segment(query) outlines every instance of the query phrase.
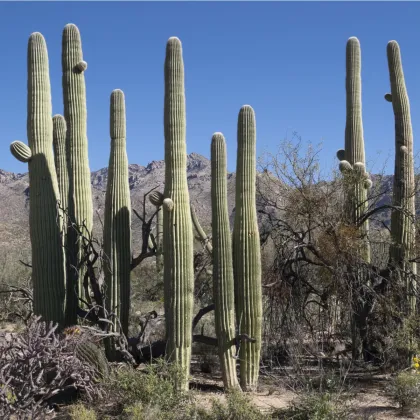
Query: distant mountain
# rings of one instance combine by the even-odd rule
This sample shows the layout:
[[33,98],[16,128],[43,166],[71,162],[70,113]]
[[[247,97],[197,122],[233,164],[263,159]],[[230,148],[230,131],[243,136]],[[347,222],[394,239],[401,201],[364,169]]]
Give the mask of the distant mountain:
[[[0,170],[0,251],[2,255],[9,254],[26,256],[30,254],[29,224],[28,220],[29,214],[29,174],[17,174]],[[191,202],[195,206],[196,212],[203,226],[209,233],[211,214],[210,210],[211,202],[211,168],[209,159],[192,152],[187,158],[187,175]],[[164,177],[165,165],[164,161],[152,161],[146,167],[135,164],[129,165],[129,181],[132,203],[132,207],[141,213],[144,194],[156,187],[163,192],[164,186]],[[102,237],[101,218],[103,221],[105,194],[109,169],[104,168],[97,171],[92,172],[91,177],[94,208],[94,235]],[[133,213],[132,220],[134,251],[139,250],[141,235],[141,223]],[[232,212],[234,204],[235,174],[229,173],[228,178],[229,212]],[[153,210],[147,199],[147,207],[150,213]]]
[[[28,174],[17,174],[0,170],[0,255],[5,256],[9,255],[14,259],[22,258],[28,261],[30,254],[29,223],[29,179]],[[190,153],[187,160],[187,174],[190,197],[200,221],[206,231],[210,234],[211,212],[211,165],[208,159],[196,153]],[[131,193],[132,207],[141,213],[145,193],[156,187],[163,192],[164,186],[164,175],[165,165],[164,161],[152,161],[146,167],[135,164],[129,165],[129,181]],[[103,221],[105,194],[108,175],[107,167],[91,173],[92,191],[94,206],[94,236],[102,237],[101,218]],[[234,209],[235,183],[236,177],[234,173],[228,173],[228,189],[229,211],[232,220]],[[133,243],[135,253],[140,249],[141,223],[133,212],[132,217]],[[384,176],[380,182],[388,186],[392,186],[392,176]],[[389,202],[390,197],[388,193],[379,204]],[[147,207],[150,213],[153,210],[147,199]],[[388,219],[389,216],[384,214],[383,218]],[[373,177],[373,182],[379,178]]]

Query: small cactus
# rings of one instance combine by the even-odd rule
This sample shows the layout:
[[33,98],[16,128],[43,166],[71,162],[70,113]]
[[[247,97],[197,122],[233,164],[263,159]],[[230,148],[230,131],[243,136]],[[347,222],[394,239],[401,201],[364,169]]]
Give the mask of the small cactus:
[[76,344],[75,351],[76,357],[80,360],[95,368],[96,374],[97,374],[95,379],[98,381],[106,380],[108,377],[110,372],[109,368],[108,361],[105,354],[101,348],[94,343],[90,341],[85,339]]

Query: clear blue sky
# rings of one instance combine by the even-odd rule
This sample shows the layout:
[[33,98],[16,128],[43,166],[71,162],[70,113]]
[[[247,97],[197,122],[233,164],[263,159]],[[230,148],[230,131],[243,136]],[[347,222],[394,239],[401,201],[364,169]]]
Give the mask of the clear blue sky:
[[[362,49],[362,79],[365,140],[368,160],[379,170],[386,157],[391,153],[388,172],[393,168],[394,129],[392,106],[382,98],[390,90],[385,46],[392,38],[400,43],[407,86],[410,97],[415,140],[420,128],[420,24],[420,3],[412,2],[293,2],[246,2],[148,3],[142,2],[4,3],[0,4],[0,48],[1,66],[0,113],[1,139],[0,168],[17,172],[27,172],[27,166],[14,160],[8,150],[10,142],[17,139],[26,141],[26,53],[28,36],[37,30],[45,36],[49,52],[54,114],[63,112],[61,85],[61,34],[65,23],[75,23],[81,31],[84,56],[89,65],[86,73],[87,93],[89,154],[91,170],[96,170],[108,164],[109,142],[109,95],[114,88],[121,88],[126,94],[127,118],[127,141],[129,162],[143,165],[163,158],[163,66],[166,40],[171,36],[178,36],[183,42],[186,82],[187,126],[187,150],[208,156],[212,132],[222,131],[227,139],[229,170],[235,170],[237,113],[243,104],[251,104],[256,112],[258,152],[268,149],[273,151],[287,132],[297,131],[305,141],[323,142],[322,160],[327,167],[333,164],[336,150],[344,146],[345,106],[345,45],[349,36],[358,36]],[[377,151],[383,153],[378,161]]]

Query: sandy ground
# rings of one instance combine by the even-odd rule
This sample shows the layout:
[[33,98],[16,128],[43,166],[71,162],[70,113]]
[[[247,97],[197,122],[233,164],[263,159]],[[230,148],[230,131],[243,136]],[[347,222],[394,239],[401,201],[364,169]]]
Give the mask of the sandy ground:
[[[354,379],[347,394],[351,415],[348,416],[349,420],[359,420],[420,419],[420,410],[409,415],[402,415],[396,404],[388,397],[385,390],[386,386],[389,382],[389,376],[385,375],[379,375],[370,377],[370,380],[358,383]],[[299,395],[302,395],[284,387],[281,383],[281,378],[278,382],[272,377],[269,379],[261,377],[258,392],[249,395],[254,404],[263,412],[269,413],[279,409],[287,408],[295,399],[299,401]],[[193,376],[191,388],[196,390],[195,392],[198,402],[206,408],[211,408],[211,399],[216,398],[223,401],[225,397],[222,390],[222,384],[221,377],[217,378],[215,374],[205,374],[196,372]]]

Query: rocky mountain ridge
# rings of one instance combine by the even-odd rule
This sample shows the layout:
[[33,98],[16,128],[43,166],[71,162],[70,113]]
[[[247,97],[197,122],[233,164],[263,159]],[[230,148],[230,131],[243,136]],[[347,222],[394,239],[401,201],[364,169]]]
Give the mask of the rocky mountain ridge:
[[[29,178],[28,173],[14,173],[0,170],[0,243],[1,255],[5,256],[10,255],[15,259],[30,257],[30,246],[28,221],[29,209]],[[191,202],[194,206],[199,219],[206,231],[210,232],[211,206],[211,165],[210,160],[203,156],[192,152],[187,159],[187,175]],[[163,192],[165,164],[163,160],[158,161],[154,160],[146,166],[134,164],[129,164],[129,182],[133,209],[141,213],[143,204],[144,194],[154,188]],[[91,177],[94,208],[94,234],[97,238],[102,236],[101,220],[103,220],[103,214],[108,172],[107,167],[92,172]],[[133,241],[134,253],[140,248],[141,229],[141,222],[133,213],[132,218]],[[236,173],[228,173],[228,188],[229,212],[233,217]],[[381,181],[392,186],[392,176],[385,176]],[[153,210],[147,199],[147,207],[150,214]],[[386,202],[390,197],[385,197]]]

